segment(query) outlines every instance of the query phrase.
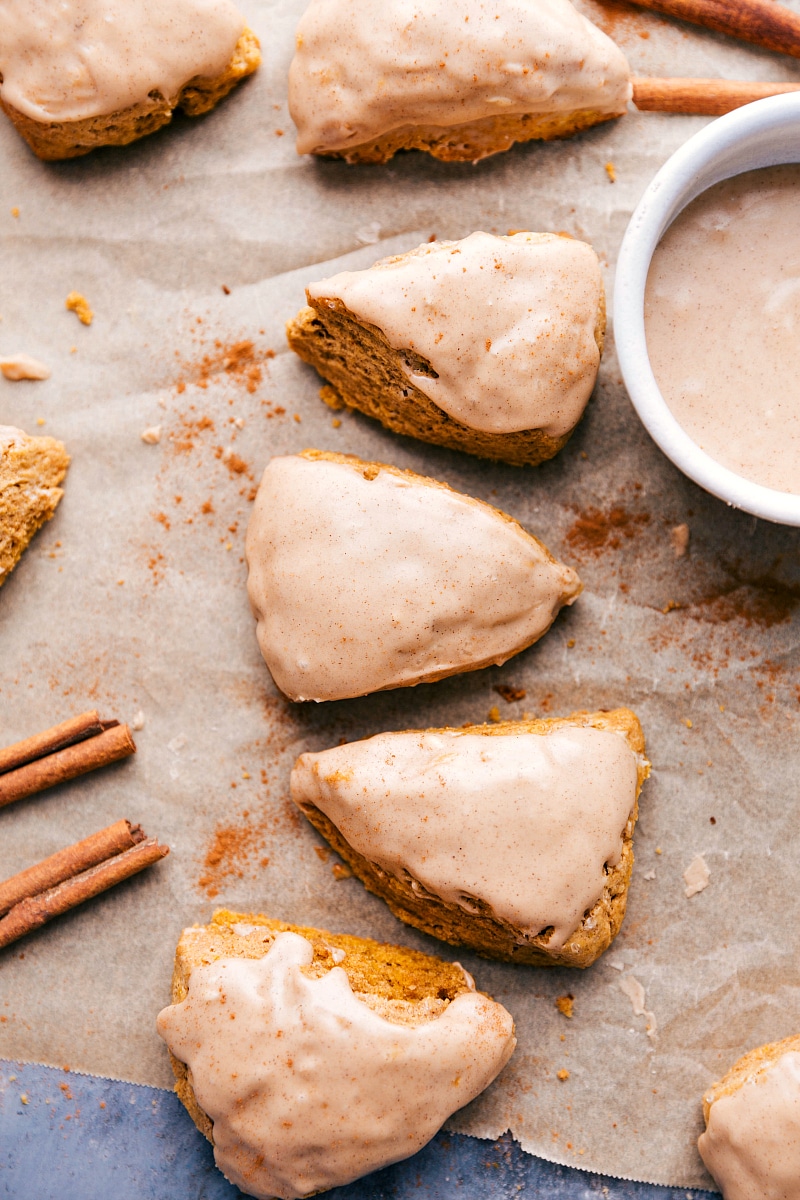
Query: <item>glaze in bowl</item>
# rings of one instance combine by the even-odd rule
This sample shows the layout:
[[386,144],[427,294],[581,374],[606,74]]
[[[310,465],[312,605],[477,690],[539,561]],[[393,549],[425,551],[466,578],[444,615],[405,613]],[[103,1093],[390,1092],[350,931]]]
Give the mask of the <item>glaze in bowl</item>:
[[800,162],[800,92],[772,97],[752,103],[719,118],[688,140],[663,166],[647,188],[630,221],[621,246],[616,273],[613,313],[615,342],[623,378],[632,403],[651,436],[671,461],[693,481],[730,505],[776,523],[800,526],[800,495],[779,491],[751,481],[717,462],[697,445],[672,414],[654,377],[647,348],[644,312],[645,288],[654,251],[667,228],[690,202],[719,181],[757,168]]

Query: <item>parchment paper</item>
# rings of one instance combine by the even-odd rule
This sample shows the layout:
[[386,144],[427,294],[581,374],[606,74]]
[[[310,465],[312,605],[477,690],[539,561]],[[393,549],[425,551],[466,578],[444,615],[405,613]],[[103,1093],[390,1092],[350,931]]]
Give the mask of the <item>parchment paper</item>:
[[[452,951],[516,1017],[520,1047],[500,1080],[450,1124],[483,1137],[511,1128],[524,1147],[547,1158],[615,1175],[692,1187],[709,1183],[695,1150],[702,1090],[748,1048],[800,1029],[797,779],[798,534],[729,510],[685,480],[650,442],[624,394],[610,338],[598,387],[580,430],[554,462],[533,471],[501,467],[395,437],[359,415],[333,414],[318,399],[319,380],[284,347],[283,323],[301,305],[306,281],[412,247],[432,234],[456,239],[478,229],[565,230],[594,243],[610,275],[627,218],[654,171],[703,121],[635,113],[570,142],[524,146],[475,166],[447,166],[413,153],[379,169],[296,159],[284,84],[302,0],[241,0],[266,52],[261,73],[203,121],[185,121],[135,146],[60,165],[38,164],[5,121],[0,126],[0,352],[33,354],[54,369],[48,383],[0,383],[0,420],[64,439],[73,458],[61,507],[0,593],[0,741],[3,745],[94,705],[106,716],[145,716],[135,759],[0,811],[0,875],[6,876],[124,815],[173,847],[167,861],[0,955],[0,1054],[169,1087],[170,1071],[153,1019],[168,997],[172,952],[183,925],[207,919],[218,904],[443,951],[399,922],[353,878],[338,882],[314,832],[290,808],[287,776],[297,753],[388,729],[482,721],[495,704],[507,716],[629,704],[640,714],[655,770],[643,793],[627,919],[612,950],[585,973],[502,966]],[[513,513],[582,574],[587,591],[540,644],[499,669],[352,702],[297,706],[280,698],[258,653],[246,598],[243,544],[252,488],[269,457],[311,445],[413,467]],[[795,63],[616,4],[610,9],[586,0],[584,7],[619,39],[637,73],[797,79]],[[658,1031],[650,1038],[619,983],[628,974],[641,981]],[[243,372],[230,359],[230,344],[247,338],[276,354]],[[681,873],[700,852],[711,870],[710,887],[688,901]],[[70,290],[85,292],[97,315],[88,329],[63,308]],[[688,554],[675,558],[669,530],[685,521],[691,530]],[[527,689],[525,701],[507,705],[492,688],[502,682]],[[571,1021],[554,1007],[566,992],[575,996]],[[140,432],[161,424],[160,444],[144,445]]]

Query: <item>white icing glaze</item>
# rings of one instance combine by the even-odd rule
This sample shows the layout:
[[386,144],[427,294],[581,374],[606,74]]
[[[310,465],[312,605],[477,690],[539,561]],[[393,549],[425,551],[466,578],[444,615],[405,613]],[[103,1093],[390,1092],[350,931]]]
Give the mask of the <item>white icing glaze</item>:
[[228,1179],[251,1196],[289,1200],[341,1185],[416,1152],[431,1138],[448,1116],[484,1090],[507,1062],[515,1046],[512,1017],[501,1005],[473,991],[459,994],[439,1016],[418,1025],[393,1023],[374,1011],[353,993],[345,971],[338,966],[320,978],[311,978],[302,971],[313,959],[312,944],[296,933],[280,933],[263,959],[223,959],[191,972],[188,999],[161,1012],[157,1028],[174,1055],[188,1065],[197,1102],[213,1123],[216,1162]]
[[628,64],[618,47],[565,0],[425,0],[313,0],[298,25],[296,53],[289,72],[289,109],[298,128],[297,153],[324,153],[356,146],[400,128],[419,125],[446,127],[497,116],[570,112],[587,109],[609,114],[624,112],[631,95]]
[[429,731],[389,733],[300,757],[291,776],[292,798],[301,808],[311,803],[327,815],[357,852],[396,876],[408,873],[434,895],[474,913],[476,897],[490,906],[495,915],[532,936],[553,925],[549,946],[560,949],[604,891],[604,865],[620,861],[622,833],[635,802],[638,764],[622,733],[570,726],[545,733],[483,734]]
[[588,244],[552,234],[519,233],[505,238],[477,231],[461,241],[424,244],[408,254],[382,260],[366,271],[344,272],[308,286],[309,300],[338,299],[358,318],[380,328],[394,350],[412,350],[430,363],[439,378],[405,367],[414,385],[451,417],[472,429],[498,434],[539,428],[554,438],[568,433],[579,420],[595,382],[600,356],[594,334],[603,287],[598,257]]
[[0,93],[3,100],[28,117],[39,122],[70,121],[110,114],[147,100],[153,90],[166,99],[174,100],[183,86],[195,77],[215,77],[223,72],[244,29],[244,19],[231,0],[58,0],[0,0],[0,74],[3,78]]
[[0,358],[0,370],[5,378],[12,381],[33,380],[44,380],[50,377],[51,371],[47,365],[25,354],[19,354]]
[[733,1093],[722,1096],[711,1105],[707,1128],[698,1141],[698,1147],[706,1166],[723,1192],[724,1200],[800,1200],[800,1053],[790,1052],[781,1057],[774,1065],[745,1083]]
[[292,699],[333,700],[415,683],[491,663],[502,663],[546,632],[563,603],[572,603],[581,588],[575,571],[549,558],[547,552],[519,526],[486,505],[417,476],[399,475],[384,469],[367,481],[357,465],[292,456],[273,459],[264,472],[247,533],[248,590],[257,625],[260,649],[278,687]]

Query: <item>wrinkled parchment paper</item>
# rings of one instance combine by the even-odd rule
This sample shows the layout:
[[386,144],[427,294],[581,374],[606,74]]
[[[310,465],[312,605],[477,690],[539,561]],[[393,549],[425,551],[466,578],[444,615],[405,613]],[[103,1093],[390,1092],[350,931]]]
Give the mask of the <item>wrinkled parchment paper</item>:
[[[621,935],[601,961],[584,973],[497,965],[459,954],[480,985],[508,1006],[517,1021],[520,1046],[499,1082],[451,1121],[454,1129],[489,1137],[510,1127],[526,1149],[556,1161],[636,1179],[689,1186],[709,1184],[695,1149],[702,1091],[745,1049],[800,1029],[797,779],[798,534],[727,509],[684,479],[651,443],[625,397],[610,338],[596,394],[578,433],[555,461],[534,471],[497,466],[393,436],[359,415],[334,414],[318,400],[319,380],[284,347],[283,324],[302,303],[305,282],[414,246],[428,237],[459,238],[474,230],[564,230],[594,243],[612,281],[614,260],[629,214],[655,170],[704,121],[637,113],[569,142],[521,147],[477,165],[444,165],[412,153],[381,169],[296,159],[284,85],[302,0],[242,0],[266,52],[264,69],[207,118],[173,127],[130,148],[58,165],[38,164],[5,121],[0,124],[0,353],[27,352],[53,367],[48,383],[0,383],[0,420],[64,439],[73,458],[61,507],[0,593],[0,743],[11,742],[91,706],[126,720],[144,714],[136,758],[0,812],[0,874],[4,877],[124,815],[173,847],[167,861],[0,954],[0,1054],[164,1086],[172,1081],[153,1018],[168,998],[172,953],[182,927],[227,906],[442,951],[400,923],[354,879],[337,880],[315,834],[290,808],[287,776],[297,753],[388,729],[482,721],[495,705],[504,717],[629,704],[640,714],[655,770],[643,793],[628,913]],[[587,591],[540,644],[500,668],[353,702],[296,706],[280,698],[258,653],[246,597],[243,545],[252,489],[269,457],[307,446],[341,450],[414,468],[507,509],[581,572]],[[794,63],[622,6],[582,6],[620,40],[636,73],[797,79]],[[711,871],[708,888],[687,900],[682,873],[700,853]],[[97,315],[88,329],[63,307],[71,289],[85,293]],[[229,347],[252,338],[257,359],[241,369]],[[492,688],[504,682],[526,690],[526,699],[508,704]],[[644,987],[646,1016],[633,1015],[631,976]],[[688,553],[676,557],[671,529],[687,524]],[[554,1005],[567,992],[575,997],[571,1020]],[[161,442],[147,446],[140,432],[161,425]]]

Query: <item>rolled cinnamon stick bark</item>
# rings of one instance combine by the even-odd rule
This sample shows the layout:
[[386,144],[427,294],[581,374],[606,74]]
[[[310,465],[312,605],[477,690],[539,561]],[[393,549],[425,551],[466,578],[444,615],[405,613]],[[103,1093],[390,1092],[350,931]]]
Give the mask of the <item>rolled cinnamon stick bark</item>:
[[123,819],[83,840],[52,855],[0,884],[0,917],[24,899],[33,897],[142,842],[146,838],[139,825],[135,826]]
[[38,895],[21,900],[0,921],[0,950],[55,918],[150,866],[168,854],[169,848],[158,843],[157,839],[148,839],[86,871],[69,879]]
[[632,0],[638,6],[684,20],[778,52],[800,57],[800,15],[773,0]]
[[102,723],[97,712],[92,710],[69,719],[51,728],[8,747],[0,749],[0,774],[4,773],[90,737],[101,733],[105,727],[119,722]]
[[136,748],[128,725],[114,725],[93,736],[0,775],[0,807],[124,758],[134,753]]
[[758,99],[800,90],[800,83],[770,83],[746,81],[733,81],[716,79],[639,77],[632,79],[634,104],[642,111],[656,111],[698,115],[719,116]]

